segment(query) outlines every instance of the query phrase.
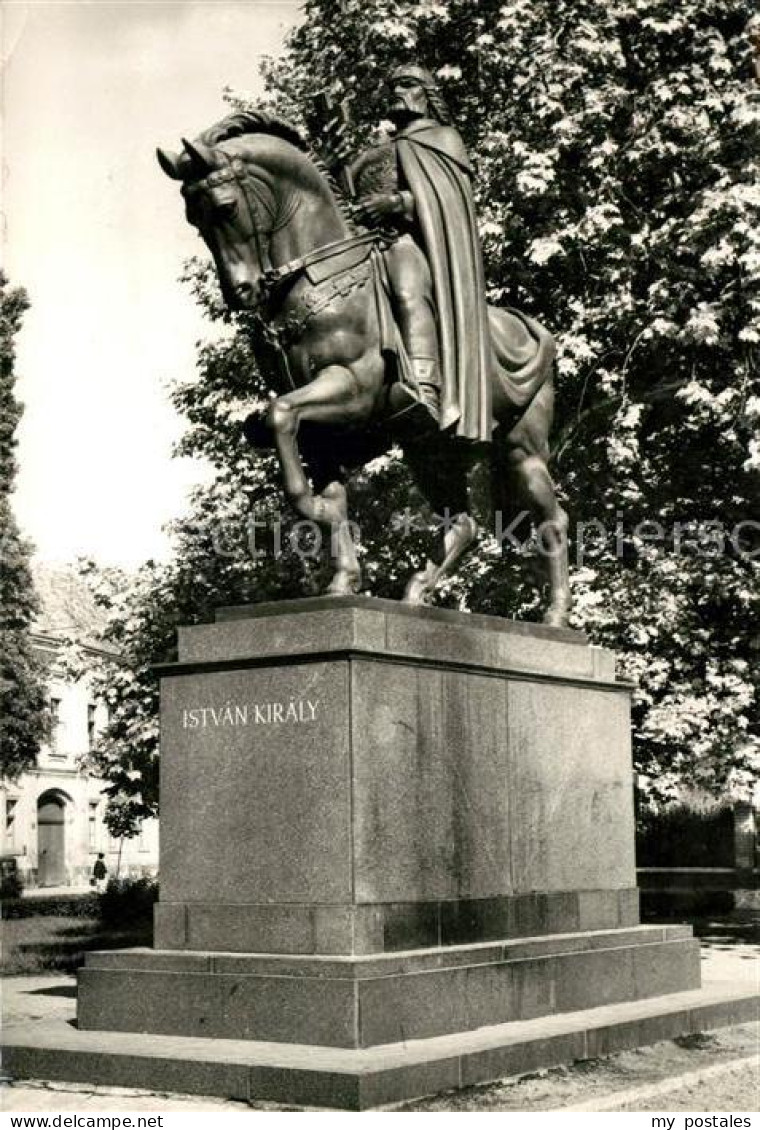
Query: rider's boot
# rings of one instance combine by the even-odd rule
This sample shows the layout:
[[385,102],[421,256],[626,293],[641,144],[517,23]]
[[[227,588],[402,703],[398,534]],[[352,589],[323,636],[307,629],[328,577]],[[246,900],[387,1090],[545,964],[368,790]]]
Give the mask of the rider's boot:
[[432,416],[436,423],[440,423],[440,410],[441,380],[440,367],[436,359],[428,358],[411,358],[412,371],[418,388],[420,401]]
[[412,435],[427,433],[440,427],[440,372],[437,360],[427,358],[410,358],[413,381],[397,381],[389,385],[386,423],[391,423],[396,432],[400,429]]

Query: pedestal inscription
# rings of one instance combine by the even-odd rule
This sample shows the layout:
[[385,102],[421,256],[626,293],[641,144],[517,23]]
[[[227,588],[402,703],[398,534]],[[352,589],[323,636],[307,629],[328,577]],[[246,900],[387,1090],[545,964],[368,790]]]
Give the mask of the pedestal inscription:
[[214,905],[277,903],[345,902],[351,899],[350,838],[349,693],[346,667],[327,663],[299,663],[288,666],[231,671],[211,671],[168,677],[162,680],[161,857],[161,901]]

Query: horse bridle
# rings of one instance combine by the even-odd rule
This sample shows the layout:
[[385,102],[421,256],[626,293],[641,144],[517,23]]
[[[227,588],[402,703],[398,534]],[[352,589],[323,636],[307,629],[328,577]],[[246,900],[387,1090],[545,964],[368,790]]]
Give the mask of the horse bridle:
[[[223,154],[227,164],[211,171],[205,178],[183,186],[182,192],[187,199],[225,184],[235,183],[246,206],[248,226],[255,243],[262,272],[257,305],[249,311],[259,332],[280,353],[291,388],[295,386],[287,361],[287,348],[300,338],[310,320],[337,298],[346,297],[369,277],[371,256],[393,240],[387,233],[373,231],[356,234],[316,249],[302,257],[296,258],[276,268],[272,265],[270,246],[273,235],[289,223],[301,203],[296,196],[280,211],[268,190],[264,177],[257,177],[250,164],[239,157]],[[317,293],[301,296],[299,311],[279,326],[274,323],[278,295],[305,271]],[[318,277],[311,277],[316,270]]]
[[[183,185],[182,193],[188,203],[196,196],[223,185],[233,183],[239,187],[238,197],[245,201],[250,238],[254,240],[262,273],[256,305],[248,311],[258,332],[279,357],[284,377],[292,390],[296,387],[288,359],[288,347],[300,339],[309,322],[334,301],[345,298],[370,278],[375,256],[392,242],[394,237],[382,231],[360,232],[316,249],[275,268],[272,263],[270,249],[272,237],[290,222],[300,205],[300,199],[294,194],[290,201],[280,207],[263,176],[257,176],[249,162],[216,149],[215,156],[221,154],[226,162],[222,167],[213,169],[203,178]],[[284,290],[305,272],[315,291],[302,295],[297,309],[283,323],[277,324],[275,311]]]
[[[262,187],[267,187],[263,177],[257,177],[249,163],[238,157],[231,157],[222,153],[227,162],[226,166],[215,170],[202,179],[183,186],[182,193],[186,199],[224,184],[235,182],[246,205],[249,226],[263,272],[270,275],[273,270],[270,249],[272,237],[289,223],[301,203],[295,196],[279,216],[276,201],[270,201],[256,182],[261,182]],[[271,223],[268,228],[263,216]]]

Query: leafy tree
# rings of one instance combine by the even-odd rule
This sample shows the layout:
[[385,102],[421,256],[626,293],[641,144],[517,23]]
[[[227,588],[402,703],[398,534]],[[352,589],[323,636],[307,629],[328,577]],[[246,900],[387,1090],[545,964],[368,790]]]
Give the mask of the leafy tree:
[[30,628],[39,609],[30,569],[31,546],[21,535],[10,503],[17,470],[16,454],[16,430],[23,410],[15,395],[14,340],[29,304],[24,289],[10,287],[4,274],[0,273],[0,527],[2,531],[2,557],[0,572],[0,776],[12,779],[34,766],[41,743],[47,734],[48,723],[42,664],[32,649]]
[[[89,756],[90,768],[108,782],[105,821],[114,836],[134,836],[140,821],[156,813],[158,798],[158,676],[156,664],[175,660],[177,626],[211,621],[219,605],[256,602],[319,591],[325,564],[293,527],[293,515],[280,515],[282,500],[273,456],[254,453],[242,439],[241,421],[251,409],[252,399],[266,395],[243,326],[199,350],[197,380],[176,386],[173,403],[190,422],[177,453],[206,460],[210,482],[192,494],[188,514],[171,525],[174,553],[167,563],[148,561],[132,575],[82,563],[97,602],[108,614],[103,640],[118,653],[118,658],[86,656],[74,647],[68,654],[69,670],[76,676],[88,670],[93,693],[108,705],[109,721]],[[185,278],[211,321],[230,323],[209,268],[199,263],[191,265]]]
[[[352,99],[357,138],[367,139],[379,110],[369,97],[398,57],[417,56],[435,69],[476,164],[480,216],[491,299],[527,308],[552,328],[559,344],[559,428],[553,456],[576,530],[575,618],[594,640],[619,650],[624,671],[638,681],[634,704],[636,762],[655,794],[668,795],[684,779],[716,791],[749,787],[760,751],[758,645],[760,527],[754,519],[758,497],[760,393],[756,348],[760,335],[760,194],[757,187],[760,113],[753,61],[757,23],[747,0],[685,0],[675,12],[668,0],[563,0],[469,3],[361,3],[313,0],[284,57],[269,65],[268,82],[282,109],[302,105],[322,85]],[[531,615],[536,602],[511,562],[494,559],[464,569],[458,594],[475,610]],[[587,545],[589,526],[600,531],[592,554]]]
[[[392,65],[414,56],[435,71],[475,164],[478,204],[490,299],[530,311],[552,329],[558,341],[558,425],[552,457],[572,518],[576,625],[620,654],[622,672],[634,678],[635,760],[652,798],[668,797],[684,780],[714,793],[748,790],[760,756],[758,633],[760,529],[755,519],[760,465],[760,392],[756,349],[760,334],[760,194],[757,187],[760,114],[755,72],[753,4],[742,0],[638,0],[394,0],[309,0],[282,56],[266,65],[269,104],[303,122],[317,91],[351,99],[354,147],[369,143],[383,114],[382,81]],[[200,351],[198,379],[178,388],[175,402],[190,422],[180,450],[211,462],[215,481],[195,496],[193,521],[231,520],[242,528],[249,506],[271,511],[281,503],[271,460],[248,452],[236,439],[237,418],[267,391],[250,354],[243,318],[229,318],[207,269],[197,268],[192,282],[211,319],[227,323],[227,336]],[[177,525],[177,557],[159,579],[149,569],[117,618],[146,663],[170,647],[173,624],[202,617],[215,604],[306,590],[316,573],[295,557],[253,563],[242,539],[230,557],[209,554],[184,523]],[[393,518],[410,506],[410,484],[397,460],[389,457],[359,479],[352,497],[365,548],[372,592],[396,597],[425,541],[417,530],[402,538]],[[490,535],[442,597],[448,603],[508,616],[535,618],[538,604],[525,546],[510,554]],[[125,698],[131,726],[144,725]],[[153,726],[155,699],[141,715]]]

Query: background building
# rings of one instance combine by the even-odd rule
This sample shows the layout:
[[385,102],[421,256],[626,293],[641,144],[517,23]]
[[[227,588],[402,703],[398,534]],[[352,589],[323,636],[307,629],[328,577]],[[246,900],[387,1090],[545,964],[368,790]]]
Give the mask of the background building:
[[87,771],[85,759],[107,719],[105,704],[95,701],[85,678],[75,682],[66,676],[60,660],[63,649],[72,638],[92,656],[111,652],[98,642],[102,618],[82,580],[70,568],[35,565],[35,582],[43,608],[33,633],[33,644],[48,666],[48,693],[54,724],[50,742],[41,749],[35,769],[0,787],[3,819],[2,854],[15,856],[26,886],[87,886],[97,854],[103,851],[109,877],[155,873],[158,865],[158,824],[154,819],[145,822],[136,838],[119,840],[111,837],[103,821],[106,802],[102,782]]

